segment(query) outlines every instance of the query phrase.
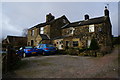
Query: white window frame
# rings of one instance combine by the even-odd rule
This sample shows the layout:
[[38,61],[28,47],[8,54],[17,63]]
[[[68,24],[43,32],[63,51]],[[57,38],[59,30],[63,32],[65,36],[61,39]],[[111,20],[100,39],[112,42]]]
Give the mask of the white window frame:
[[69,34],[74,34],[74,32],[75,28],[71,27],[69,31]]
[[34,30],[32,30],[32,36],[34,36]]
[[44,27],[41,27],[40,30],[40,34],[44,34]]
[[95,32],[95,28],[94,23],[93,25],[89,25],[89,32]]

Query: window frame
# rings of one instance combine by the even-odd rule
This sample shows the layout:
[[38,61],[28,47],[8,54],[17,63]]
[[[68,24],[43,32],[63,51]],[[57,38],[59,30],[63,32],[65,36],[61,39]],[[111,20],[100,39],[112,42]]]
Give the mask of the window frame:
[[[72,43],[73,47],[78,47],[79,45],[79,41],[74,41],[72,42],[73,44]],[[77,44],[75,43],[73,42],[77,42]]]
[[95,32],[95,25],[93,24],[91,25],[89,25],[89,32]]
[[31,31],[31,36],[34,36],[34,32],[35,32],[33,28]]
[[40,34],[44,34],[44,27],[40,27]]

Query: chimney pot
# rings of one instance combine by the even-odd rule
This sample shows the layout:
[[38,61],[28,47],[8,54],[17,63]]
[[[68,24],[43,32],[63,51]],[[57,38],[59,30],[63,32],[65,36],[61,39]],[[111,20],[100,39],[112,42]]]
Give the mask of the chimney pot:
[[83,17],[85,17],[85,20],[89,19],[89,15],[87,14]]

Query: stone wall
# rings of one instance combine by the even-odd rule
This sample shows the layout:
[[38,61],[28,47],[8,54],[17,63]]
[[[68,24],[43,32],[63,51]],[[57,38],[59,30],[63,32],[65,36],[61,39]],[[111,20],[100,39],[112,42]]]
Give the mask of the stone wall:
[[[33,46],[35,46],[37,42],[36,39],[37,35],[38,37],[39,32],[39,28],[31,28],[33,29],[29,29],[28,32],[27,41],[27,45],[31,45],[31,40],[33,40]],[[32,34],[32,30],[34,30],[34,35],[30,35]]]
[[60,18],[56,20],[52,23],[51,22],[50,31],[50,38],[59,37],[57,36],[62,36],[62,31],[61,27],[68,23],[68,22],[65,18],[66,22],[65,24],[63,21],[64,18]]
[[[64,39],[64,41],[71,40],[69,41],[73,41],[72,38],[72,37],[76,37],[80,39],[79,42],[80,40],[81,47],[84,47],[82,48],[87,47],[88,43],[88,40],[92,40],[92,38],[94,38],[98,41],[99,47],[101,47],[109,45],[110,47],[111,43],[111,40],[110,35],[111,37],[110,31],[109,27],[110,29],[110,25],[106,23],[102,23],[100,24],[94,24],[94,30],[96,31],[92,32],[89,32],[89,25],[74,27],[74,30],[75,28],[73,36],[70,38],[72,39],[68,38]],[[67,28],[62,30],[62,34],[63,36],[66,35],[70,35],[69,32],[70,28]]]
[[44,28],[44,34],[48,35],[49,37],[50,35],[50,28],[51,30],[50,25],[46,25]]

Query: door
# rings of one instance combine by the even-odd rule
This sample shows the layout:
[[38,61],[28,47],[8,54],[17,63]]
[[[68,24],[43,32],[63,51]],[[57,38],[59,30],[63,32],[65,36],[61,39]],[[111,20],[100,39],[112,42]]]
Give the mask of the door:
[[31,46],[33,46],[34,45],[34,41],[32,39],[31,41]]
[[66,41],[66,48],[70,47],[69,46],[69,41]]

